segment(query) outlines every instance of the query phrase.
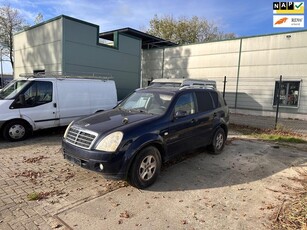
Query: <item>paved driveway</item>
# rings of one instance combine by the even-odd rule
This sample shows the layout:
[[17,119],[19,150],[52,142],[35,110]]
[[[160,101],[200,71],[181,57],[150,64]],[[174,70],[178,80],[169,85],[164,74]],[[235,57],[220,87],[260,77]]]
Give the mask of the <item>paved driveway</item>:
[[[231,137],[223,153],[217,156],[210,155],[205,152],[196,153],[191,157],[174,164],[167,165],[156,183],[148,189],[143,191],[133,188],[122,181],[108,181],[98,174],[74,166],[62,159],[60,142],[63,130],[50,131],[39,133],[34,137],[23,142],[9,143],[0,140],[0,158],[2,165],[0,169],[0,229],[136,229],[267,229],[269,225],[268,218],[278,206],[280,202],[286,195],[275,191],[282,191],[285,184],[290,185],[294,183],[289,177],[296,176],[298,168],[306,167],[307,161],[306,151],[291,147],[278,146],[275,144],[253,140],[240,139]],[[39,196],[40,200],[29,201],[28,195]]]

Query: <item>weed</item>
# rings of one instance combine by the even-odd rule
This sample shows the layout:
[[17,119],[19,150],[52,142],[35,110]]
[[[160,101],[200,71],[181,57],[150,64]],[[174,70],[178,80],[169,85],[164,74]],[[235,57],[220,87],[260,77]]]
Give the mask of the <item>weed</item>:
[[40,194],[36,192],[33,192],[29,194],[28,193],[27,197],[29,201],[40,200]]

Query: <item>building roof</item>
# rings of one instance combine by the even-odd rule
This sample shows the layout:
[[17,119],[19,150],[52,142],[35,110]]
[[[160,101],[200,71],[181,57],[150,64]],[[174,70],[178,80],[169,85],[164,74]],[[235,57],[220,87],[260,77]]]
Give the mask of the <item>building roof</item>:
[[127,27],[128,28],[124,28],[116,30],[105,32],[99,33],[99,37],[103,39],[112,40],[113,40],[113,36],[115,32],[116,32],[138,38],[142,40],[142,49],[149,49],[163,47],[177,46],[177,44],[170,41],[165,40],[143,32]]

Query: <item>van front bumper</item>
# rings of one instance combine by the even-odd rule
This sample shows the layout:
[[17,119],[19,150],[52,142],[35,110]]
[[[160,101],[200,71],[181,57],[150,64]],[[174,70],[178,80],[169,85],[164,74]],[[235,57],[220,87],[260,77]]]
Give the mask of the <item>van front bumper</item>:
[[77,147],[67,142],[63,138],[62,143],[62,148],[64,159],[65,159],[83,168],[93,171],[101,173],[105,176],[109,178],[124,179],[125,175],[124,171],[122,171],[124,163],[124,156],[125,152],[121,152],[113,153],[103,152],[95,150],[90,150]]

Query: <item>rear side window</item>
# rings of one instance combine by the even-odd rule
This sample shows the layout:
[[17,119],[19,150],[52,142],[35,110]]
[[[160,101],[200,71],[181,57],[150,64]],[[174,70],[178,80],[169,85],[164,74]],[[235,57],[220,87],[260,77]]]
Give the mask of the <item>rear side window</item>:
[[203,112],[208,111],[213,109],[214,107],[212,99],[210,95],[207,91],[203,91],[201,92],[196,92],[196,96],[198,105],[198,110],[199,112]]
[[216,108],[221,107],[221,102],[220,102],[218,93],[214,91],[211,91],[210,93],[214,102],[214,104]]

